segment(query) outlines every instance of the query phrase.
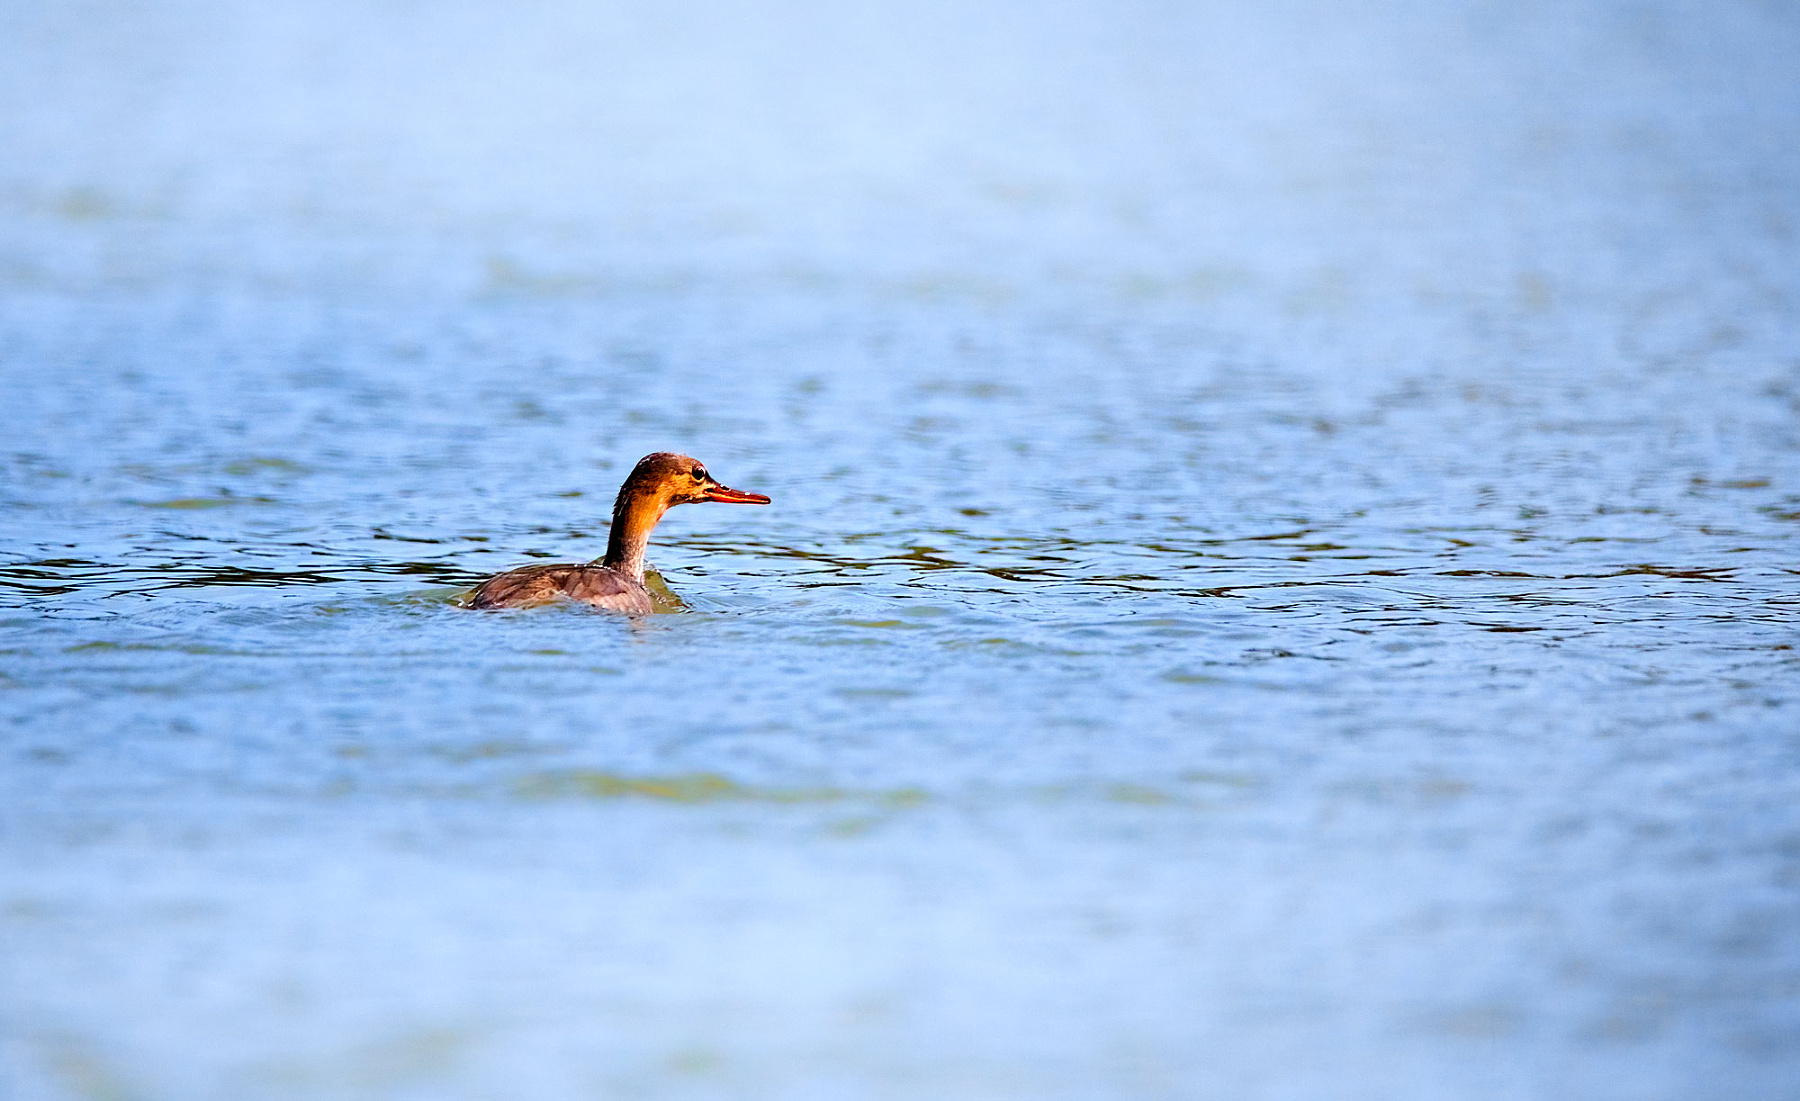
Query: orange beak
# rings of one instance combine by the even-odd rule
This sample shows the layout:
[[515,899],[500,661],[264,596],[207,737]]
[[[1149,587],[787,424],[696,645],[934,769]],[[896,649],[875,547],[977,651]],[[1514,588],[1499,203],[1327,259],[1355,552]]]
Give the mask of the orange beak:
[[761,505],[771,503],[771,498],[764,495],[736,490],[720,485],[715,485],[707,488],[707,499],[712,502],[742,504],[754,504]]

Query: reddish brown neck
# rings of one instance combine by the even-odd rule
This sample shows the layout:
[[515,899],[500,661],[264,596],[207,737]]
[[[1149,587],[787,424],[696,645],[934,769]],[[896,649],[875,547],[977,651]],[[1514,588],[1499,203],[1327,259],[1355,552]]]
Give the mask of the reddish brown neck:
[[639,582],[643,581],[645,553],[650,533],[670,506],[666,495],[631,478],[621,489],[615,504],[608,545],[602,564]]

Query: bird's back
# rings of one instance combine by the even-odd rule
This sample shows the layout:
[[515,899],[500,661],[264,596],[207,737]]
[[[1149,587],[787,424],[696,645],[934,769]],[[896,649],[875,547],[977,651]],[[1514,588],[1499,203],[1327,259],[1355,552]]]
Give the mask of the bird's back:
[[562,600],[573,600],[611,611],[637,615],[650,614],[654,609],[650,593],[644,585],[604,565],[554,564],[523,567],[494,576],[481,584],[470,597],[469,606],[478,609],[526,607]]

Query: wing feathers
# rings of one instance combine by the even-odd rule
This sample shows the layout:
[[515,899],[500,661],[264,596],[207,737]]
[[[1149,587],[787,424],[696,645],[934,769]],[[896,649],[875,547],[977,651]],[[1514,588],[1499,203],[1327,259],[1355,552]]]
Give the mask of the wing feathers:
[[482,583],[472,594],[469,605],[477,609],[526,607],[562,600],[573,600],[609,610],[631,614],[651,614],[653,607],[649,593],[643,586],[607,567],[575,564],[556,564],[523,567],[497,575]]

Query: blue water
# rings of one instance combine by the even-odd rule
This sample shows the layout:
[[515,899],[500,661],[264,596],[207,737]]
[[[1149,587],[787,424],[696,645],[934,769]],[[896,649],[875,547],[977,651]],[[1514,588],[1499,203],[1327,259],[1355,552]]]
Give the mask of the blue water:
[[[1800,91],[1800,16],[1772,4],[1125,4],[243,5],[5,5],[0,20],[0,476],[0,1094],[10,1098],[682,1098],[1761,1099],[1800,1093]],[[617,482],[650,450],[684,450],[770,508],[677,508],[649,555],[685,610],[634,621],[570,607],[478,615],[455,598],[498,569],[599,555]]]

